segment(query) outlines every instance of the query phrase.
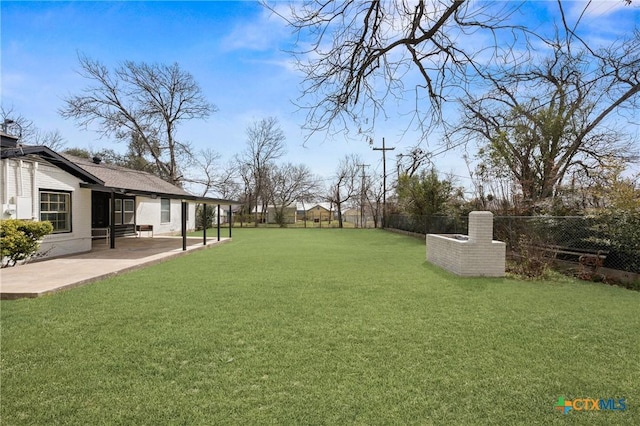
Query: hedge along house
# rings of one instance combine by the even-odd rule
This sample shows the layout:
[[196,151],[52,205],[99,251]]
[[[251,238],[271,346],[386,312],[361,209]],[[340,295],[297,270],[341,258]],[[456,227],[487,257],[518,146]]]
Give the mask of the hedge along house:
[[[50,220],[55,228],[53,234],[45,237],[40,249],[51,257],[90,251],[93,238],[106,238],[111,248],[115,248],[116,237],[140,235],[146,231],[150,236],[182,234],[183,238],[183,250],[186,250],[186,233],[195,228],[195,217],[196,203],[224,205],[230,208],[234,201],[192,195],[183,189],[168,183],[152,174],[103,163],[97,159],[91,160],[61,155],[44,146],[23,146],[17,143],[18,138],[2,132],[0,171],[2,186],[0,193],[1,217],[34,220]],[[206,245],[206,233],[202,241]]]

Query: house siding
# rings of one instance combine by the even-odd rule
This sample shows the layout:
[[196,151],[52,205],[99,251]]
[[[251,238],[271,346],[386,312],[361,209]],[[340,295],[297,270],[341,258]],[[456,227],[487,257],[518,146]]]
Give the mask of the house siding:
[[[295,207],[285,207],[283,211],[284,219],[284,223],[291,224],[296,223],[297,216],[296,215],[297,211]],[[277,223],[277,207],[269,206],[267,212],[267,222],[271,224]]]
[[80,187],[79,179],[47,163],[31,160],[22,160],[4,159],[0,173],[5,181],[2,190],[2,219],[14,218],[30,220],[40,220],[40,212],[39,192],[43,189],[68,192],[71,200],[71,232],[52,234],[45,237],[41,246],[40,253],[45,253],[50,257],[88,251],[91,249],[91,191]]
[[[138,196],[136,199],[136,224],[152,225],[154,230],[154,235],[172,235],[181,233],[181,200],[170,199],[170,209],[171,221],[167,223],[161,223],[161,198],[154,198]],[[188,212],[187,230],[191,231],[195,229],[195,203],[188,203],[189,214]]]
[[312,221],[316,219],[318,219],[322,221],[327,221],[330,219],[330,215],[329,211],[321,207],[314,207],[314,208],[307,210],[306,215],[307,219]]

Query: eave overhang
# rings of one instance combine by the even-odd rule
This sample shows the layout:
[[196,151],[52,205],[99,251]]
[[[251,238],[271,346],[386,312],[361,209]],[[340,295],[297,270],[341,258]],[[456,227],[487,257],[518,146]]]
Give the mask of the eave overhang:
[[79,185],[83,188],[87,188],[99,192],[112,193],[131,196],[143,196],[153,198],[163,198],[178,199],[186,201],[191,201],[209,204],[234,205],[240,205],[240,201],[226,199],[196,196],[189,194],[181,194],[150,191],[111,187],[102,185],[82,183]]

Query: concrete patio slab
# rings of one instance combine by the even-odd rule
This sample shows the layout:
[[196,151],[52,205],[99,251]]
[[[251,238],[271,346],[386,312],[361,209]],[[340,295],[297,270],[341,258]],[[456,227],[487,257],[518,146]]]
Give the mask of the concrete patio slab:
[[182,237],[165,237],[143,238],[117,238],[115,249],[111,249],[100,240],[94,241],[93,249],[89,252],[76,255],[43,260],[0,270],[0,299],[33,298],[97,281],[114,275],[144,267],[198,250],[213,247],[232,240],[228,238],[209,238],[205,246],[201,237],[187,238],[187,251],[182,251]]

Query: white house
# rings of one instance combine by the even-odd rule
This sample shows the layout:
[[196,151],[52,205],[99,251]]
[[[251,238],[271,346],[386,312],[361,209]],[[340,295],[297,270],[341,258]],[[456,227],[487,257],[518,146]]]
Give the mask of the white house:
[[[195,229],[195,203],[188,200],[194,196],[186,191],[167,182],[152,174],[115,165],[103,163],[99,158],[85,159],[62,154],[65,158],[85,171],[100,179],[105,184],[90,186],[92,190],[91,214],[92,220],[92,229],[109,227],[111,194],[115,196],[115,228],[116,236],[132,235],[136,234],[136,225],[145,226],[153,230],[155,235],[166,235],[179,234],[181,230],[181,208],[183,199],[188,201],[186,220],[187,231]],[[117,188],[114,193],[110,188]]]
[[232,205],[234,201],[195,196],[180,188],[168,183],[153,174],[104,163],[98,157],[91,160],[58,154],[45,146],[23,146],[17,143],[18,138],[1,132],[0,178],[2,183],[0,193],[0,217],[4,219],[13,218],[50,221],[54,227],[53,233],[45,238],[41,246],[41,251],[47,251],[49,256],[57,256],[91,250],[93,238],[107,238],[114,249],[116,237],[141,234],[160,235],[180,234],[195,228],[196,203]]

